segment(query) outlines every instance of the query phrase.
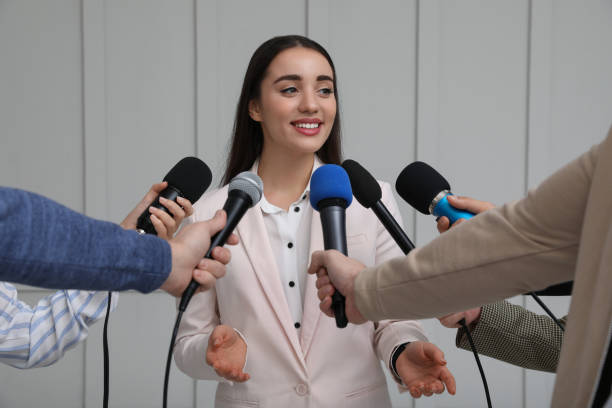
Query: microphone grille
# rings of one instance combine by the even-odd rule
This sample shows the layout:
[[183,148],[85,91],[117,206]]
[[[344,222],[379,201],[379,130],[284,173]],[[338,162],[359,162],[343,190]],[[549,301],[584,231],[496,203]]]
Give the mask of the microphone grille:
[[425,162],[415,161],[404,168],[396,180],[396,189],[399,195],[407,202],[421,213],[429,215],[429,206],[438,193],[444,190],[450,190],[450,186],[447,180],[443,176]]
[[195,157],[185,157],[178,162],[166,175],[163,180],[168,182],[169,185],[179,189],[182,193],[191,203],[195,203],[202,195],[210,185],[212,180],[212,173],[208,166],[201,160]]
[[310,203],[315,210],[319,211],[319,202],[325,199],[337,198],[342,199],[346,202],[346,207],[350,206],[353,196],[350,181],[346,172],[341,166],[333,164],[327,164],[319,167],[313,172],[310,183]]
[[370,208],[377,202],[381,200],[382,196],[382,192],[379,184],[373,176],[362,166],[357,162],[348,158],[342,164],[348,175],[354,196],[363,207]]
[[249,195],[251,199],[251,207],[259,202],[263,194],[263,182],[257,174],[249,171],[244,171],[235,176],[230,182],[228,191],[239,190]]

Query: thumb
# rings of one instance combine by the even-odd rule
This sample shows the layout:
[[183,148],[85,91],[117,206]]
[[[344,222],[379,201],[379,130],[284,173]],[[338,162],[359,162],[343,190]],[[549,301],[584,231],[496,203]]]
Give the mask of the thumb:
[[431,343],[425,343],[423,349],[424,353],[426,357],[434,362],[439,365],[446,365],[446,361],[444,358],[444,354],[438,347]]
[[212,236],[221,230],[225,225],[227,216],[225,210],[218,210],[215,214],[213,218],[212,218],[206,222],[209,229],[210,235]]

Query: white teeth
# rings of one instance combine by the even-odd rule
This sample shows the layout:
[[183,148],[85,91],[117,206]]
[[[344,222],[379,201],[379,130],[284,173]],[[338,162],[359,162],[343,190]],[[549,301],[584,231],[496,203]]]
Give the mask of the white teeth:
[[295,126],[299,128],[303,128],[312,129],[317,128],[319,127],[319,123],[296,123]]

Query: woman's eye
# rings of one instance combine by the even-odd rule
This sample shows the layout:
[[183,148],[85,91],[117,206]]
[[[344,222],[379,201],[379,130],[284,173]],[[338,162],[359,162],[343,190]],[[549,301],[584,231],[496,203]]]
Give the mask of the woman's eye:
[[323,88],[319,90],[319,93],[326,96],[333,94],[333,90],[330,88]]
[[286,94],[292,94],[297,92],[297,88],[293,87],[288,87],[281,90],[281,93]]

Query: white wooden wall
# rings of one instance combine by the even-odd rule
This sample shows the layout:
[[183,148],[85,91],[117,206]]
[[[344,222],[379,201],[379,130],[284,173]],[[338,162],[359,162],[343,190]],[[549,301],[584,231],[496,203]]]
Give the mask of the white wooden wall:
[[[46,195],[91,216],[119,222],[145,192],[181,157],[196,154],[207,162],[219,180],[241,82],[249,57],[259,44],[273,35],[300,33],[321,42],[333,56],[338,72],[346,157],[357,159],[379,178],[393,182],[401,169],[416,158],[430,163],[448,177],[456,192],[500,203],[520,197],[552,171],[604,137],[612,122],[612,2],[608,0],[389,0],[373,1],[333,0],[0,0],[0,184],[19,187]],[[146,407],[160,405],[163,367],[174,315],[173,300],[161,292],[146,296],[125,292],[110,322],[111,372],[111,407]],[[0,407],[99,407],[102,398],[101,323],[92,328],[90,338],[50,368],[22,371],[5,366],[0,367]],[[442,327],[435,321],[425,322],[432,340],[444,349],[458,383],[458,394],[414,401],[390,387],[395,407],[469,407],[485,405],[484,392],[471,354],[454,348],[454,331]],[[539,407],[548,405],[555,375],[523,370],[483,357],[495,407]],[[172,407],[211,407],[215,384],[193,381],[173,368],[170,393]],[[421,246],[436,235],[433,219],[415,213],[406,205],[401,205],[407,231]],[[49,292],[24,287],[22,299],[32,303]],[[568,311],[567,300],[547,299],[559,316]],[[536,310],[526,298],[513,299]]]

